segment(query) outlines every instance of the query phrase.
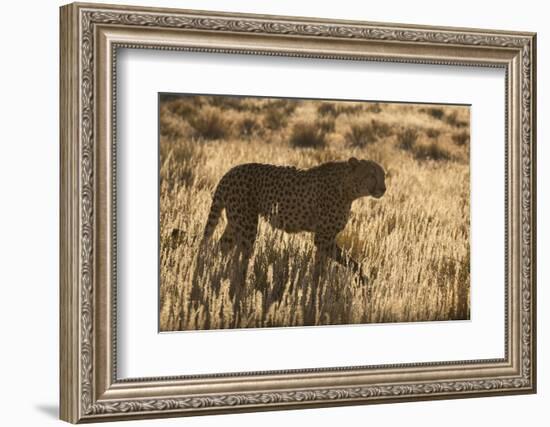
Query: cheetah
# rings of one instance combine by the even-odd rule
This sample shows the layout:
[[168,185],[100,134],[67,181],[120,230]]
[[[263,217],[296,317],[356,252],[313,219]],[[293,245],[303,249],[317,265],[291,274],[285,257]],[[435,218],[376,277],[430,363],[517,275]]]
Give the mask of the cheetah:
[[381,198],[386,191],[385,178],[385,171],[378,163],[368,160],[359,160],[353,157],[348,160],[330,162],[305,170],[292,167],[255,163],[244,164],[233,167],[220,180],[215,190],[202,241],[203,247],[213,234],[222,212],[225,208],[227,224],[220,240],[220,246],[222,253],[226,254],[233,251],[239,254],[241,265],[241,283],[244,283],[257,232],[259,217],[263,217],[275,228],[289,233],[308,232],[314,233],[315,255],[314,282],[318,281],[321,269],[328,259],[332,260],[352,270],[364,284],[367,278],[362,275],[360,264],[352,258],[336,244],[336,237],[345,227],[349,219],[352,202],[359,198],[367,196]]

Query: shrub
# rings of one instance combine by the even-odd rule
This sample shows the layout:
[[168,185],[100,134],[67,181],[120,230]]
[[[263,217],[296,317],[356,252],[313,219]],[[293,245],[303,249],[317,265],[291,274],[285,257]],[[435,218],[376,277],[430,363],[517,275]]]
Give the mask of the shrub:
[[325,133],[329,133],[334,132],[335,128],[335,120],[332,118],[325,118],[323,119],[317,119],[316,123],[319,129],[320,129]]
[[425,130],[427,137],[434,139],[438,138],[440,136],[441,132],[439,129],[433,128],[429,128]]
[[463,131],[456,133],[452,135],[452,139],[454,143],[460,146],[462,146],[469,143],[470,141],[470,135],[468,131],[464,130]]
[[292,114],[294,112],[298,105],[299,101],[295,100],[281,99],[276,99],[278,100],[271,101],[269,104],[269,108],[274,109],[280,110],[280,111],[288,116]]
[[354,147],[363,147],[367,145],[376,141],[376,136],[370,124],[366,123],[362,124],[354,123],[346,133],[345,137],[349,144]]
[[200,113],[191,118],[189,121],[195,132],[195,136],[205,139],[211,140],[224,138],[229,134],[231,125],[224,117],[222,113],[218,109],[209,107],[211,108],[203,108]]
[[353,123],[350,127],[345,136],[349,144],[354,147],[363,147],[391,134],[391,127],[387,124],[373,119],[369,122],[357,123]]
[[271,108],[266,111],[264,118],[264,124],[268,129],[273,130],[277,130],[285,126],[287,122],[287,115],[282,110]]
[[212,106],[219,107],[217,108],[228,110],[242,111],[242,110],[246,109],[246,105],[243,102],[244,98],[232,96],[213,96],[209,98],[210,102],[208,103]]
[[447,116],[446,118],[446,122],[450,125],[456,127],[464,127],[468,125],[468,123],[459,119],[458,115],[456,111],[454,111],[454,112]]
[[177,139],[183,136],[182,127],[181,129],[180,123],[181,121],[176,119],[169,113],[165,113],[160,115],[160,134],[165,137]]
[[326,133],[318,127],[317,123],[296,122],[292,128],[290,139],[290,144],[294,147],[298,147],[303,148],[307,147],[316,148],[323,148],[326,144]]
[[443,109],[433,107],[431,108],[426,109],[426,113],[428,114],[434,118],[440,120],[442,120],[445,114]]
[[388,124],[374,119],[372,120],[371,121],[371,125],[375,133],[379,138],[383,138],[388,136],[391,135],[392,131],[391,126]]
[[367,109],[368,112],[377,114],[381,112],[382,110],[379,103],[375,103],[368,106]]
[[351,104],[347,105],[342,105],[338,106],[338,112],[341,114],[348,114],[352,115],[353,114],[357,114],[363,111],[363,105],[361,104]]
[[317,111],[319,115],[324,116],[331,115],[335,117],[339,114],[338,110],[334,104],[335,103],[327,102],[323,102],[318,106]]
[[435,142],[432,142],[428,144],[419,144],[414,146],[412,152],[413,150],[414,157],[418,160],[449,160],[451,156],[448,151],[441,147]]
[[251,116],[246,116],[239,122],[239,127],[240,135],[248,137],[253,135],[259,133],[261,129],[261,127],[258,122],[257,119]]
[[165,109],[173,114],[178,116],[186,120],[193,116],[196,112],[200,110],[201,106],[200,100],[195,97],[187,97],[183,98],[172,100],[161,103],[161,109]]
[[413,128],[406,128],[400,132],[397,136],[398,144],[399,148],[403,149],[408,151],[413,149],[418,138],[418,131]]

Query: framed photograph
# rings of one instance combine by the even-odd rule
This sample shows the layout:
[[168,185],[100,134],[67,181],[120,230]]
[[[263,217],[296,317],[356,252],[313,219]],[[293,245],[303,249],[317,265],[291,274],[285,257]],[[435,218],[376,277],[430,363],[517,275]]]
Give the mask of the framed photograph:
[[60,137],[61,141],[60,418],[73,423],[159,417],[529,393],[536,392],[536,186],[535,154],[536,34],[530,33],[87,4],[73,4],[61,7]]

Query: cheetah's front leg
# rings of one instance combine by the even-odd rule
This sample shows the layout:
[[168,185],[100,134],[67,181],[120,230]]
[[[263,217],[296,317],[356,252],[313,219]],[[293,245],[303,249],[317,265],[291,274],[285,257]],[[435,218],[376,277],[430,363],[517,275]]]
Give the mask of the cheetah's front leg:
[[350,268],[357,275],[360,283],[364,285],[367,284],[368,279],[364,274],[363,276],[361,265],[338,246],[335,240],[337,235],[324,235],[319,233],[315,235],[315,245],[317,250],[346,268]]
[[313,272],[313,278],[311,298],[309,305],[304,314],[306,324],[318,324],[323,309],[322,298],[323,290],[322,288],[323,282],[322,278],[327,267],[328,260],[331,259],[343,266],[347,268],[351,268],[353,272],[357,274],[359,282],[363,285],[367,285],[367,277],[362,274],[362,270],[360,264],[344,252],[335,242],[336,234],[323,234],[317,233],[314,240],[316,248]]

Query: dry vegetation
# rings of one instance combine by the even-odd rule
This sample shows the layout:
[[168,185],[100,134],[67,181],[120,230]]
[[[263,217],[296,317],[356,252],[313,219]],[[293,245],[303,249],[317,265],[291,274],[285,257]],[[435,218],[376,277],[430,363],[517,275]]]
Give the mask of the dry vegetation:
[[[317,324],[344,324],[469,319],[470,272],[469,109],[464,107],[217,97],[165,96],[160,101],[160,327],[162,331],[256,327],[295,326]],[[230,301],[228,282],[223,279],[224,263],[213,247],[210,256],[196,257],[215,185],[224,173],[237,164],[259,162],[308,168],[327,161],[347,159],[352,156],[376,160],[387,170],[387,194],[380,200],[365,198],[354,202],[350,221],[337,240],[339,244],[361,262],[370,279],[370,292],[355,281],[352,274],[337,265],[332,265],[323,285],[322,303],[313,320],[305,315],[311,292],[311,260],[314,249],[311,235],[304,233],[290,235],[273,229],[262,220],[238,314],[234,313],[234,301]],[[200,284],[192,280],[197,262],[207,273]],[[214,237],[218,239],[226,223],[222,218]]]

